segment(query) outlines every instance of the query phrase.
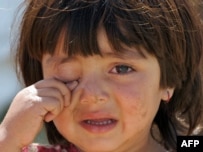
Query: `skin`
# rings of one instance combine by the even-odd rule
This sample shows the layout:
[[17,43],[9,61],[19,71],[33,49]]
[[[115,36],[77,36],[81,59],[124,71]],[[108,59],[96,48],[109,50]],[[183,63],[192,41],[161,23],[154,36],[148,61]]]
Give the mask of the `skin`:
[[68,88],[61,82],[57,80],[53,79],[45,79],[47,80],[42,80],[22,90],[17,94],[12,103],[3,121],[0,126],[0,151],[9,152],[16,152],[21,151],[21,148],[32,143],[35,137],[41,129],[44,121],[50,121],[54,119],[64,108],[67,104],[68,106],[70,97],[70,92]]
[[[76,145],[83,152],[121,152],[126,151],[131,152],[149,152],[165,151],[162,147],[153,140],[150,134],[150,130],[152,122],[157,111],[161,100],[168,100],[168,92],[164,89],[160,89],[160,69],[157,60],[154,56],[147,54],[144,48],[141,49],[145,56],[141,55],[136,48],[131,48],[124,46],[125,52],[122,56],[115,54],[109,44],[104,30],[101,27],[98,32],[99,47],[102,53],[103,57],[96,55],[85,57],[77,55],[70,57],[63,53],[62,42],[58,44],[56,53],[52,56],[49,54],[45,54],[42,59],[42,64],[44,79],[24,89],[17,94],[13,101],[5,118],[0,126],[0,151],[8,152],[11,151],[17,152],[23,147],[31,143],[41,128],[44,120],[48,122],[53,120],[59,132],[69,141]],[[170,96],[174,90],[170,88]],[[88,120],[92,124],[87,124]],[[63,35],[60,39],[63,40]]]
[[[99,45],[103,57],[97,55],[86,57],[79,56],[67,57],[67,55],[63,54],[62,48],[59,44],[57,53],[53,56],[48,54],[44,55],[42,64],[44,71],[44,77],[47,78],[54,77],[69,84],[73,83],[76,87],[71,90],[72,92],[71,105],[63,110],[54,120],[54,122],[60,133],[68,140],[78,146],[81,151],[96,152],[107,152],[113,151],[117,152],[121,151],[157,151],[159,147],[150,136],[150,130],[153,119],[158,109],[161,99],[167,100],[168,96],[165,89],[160,89],[159,85],[160,77],[160,69],[156,58],[146,53],[143,47],[142,51],[145,55],[145,57],[138,52],[135,48],[124,47],[126,52],[120,56],[114,53],[107,40],[106,35],[103,29],[100,29],[98,33]],[[86,126],[80,124],[85,120],[99,121],[108,120],[112,119],[116,120],[116,124],[110,125],[111,126],[98,127],[94,125]]]

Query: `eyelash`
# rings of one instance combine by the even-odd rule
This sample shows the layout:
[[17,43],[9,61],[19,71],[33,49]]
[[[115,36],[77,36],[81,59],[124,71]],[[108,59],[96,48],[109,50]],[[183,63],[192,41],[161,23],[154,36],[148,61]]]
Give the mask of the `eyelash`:
[[[133,68],[127,65],[116,65],[111,71],[111,73],[118,74],[122,75],[130,73],[136,70],[133,69]],[[121,69],[122,68],[124,69]]]

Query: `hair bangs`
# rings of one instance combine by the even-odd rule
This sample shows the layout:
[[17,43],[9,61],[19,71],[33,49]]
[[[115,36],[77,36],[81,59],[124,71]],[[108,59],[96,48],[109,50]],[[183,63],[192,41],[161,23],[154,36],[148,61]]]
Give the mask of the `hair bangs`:
[[[99,26],[103,26],[105,30],[110,44],[114,51],[123,51],[123,45],[135,47],[144,46],[149,51],[153,50],[157,39],[153,29],[146,18],[140,15],[144,15],[137,10],[132,10],[127,5],[124,9],[119,7],[119,3],[111,1],[85,1],[82,3],[78,4],[77,1],[60,1],[60,2],[51,4],[51,6],[44,5],[44,7],[38,12],[37,17],[33,25],[33,29],[30,40],[30,52],[32,56],[37,58],[37,59],[41,60],[43,54],[46,53],[54,54],[58,43],[63,43],[63,51],[69,55],[69,56],[73,55],[78,54],[85,56],[91,55],[98,54],[102,55],[99,49],[98,45],[99,39],[97,39],[97,35],[99,28]],[[147,42],[150,42],[146,39],[150,39],[151,44]],[[63,36],[63,40],[61,41],[61,36]],[[143,31],[144,28],[147,31]],[[151,39],[152,36],[155,39]],[[139,7],[139,4],[136,5]]]
[[[114,1],[105,1],[94,1],[94,3],[84,2],[84,6],[77,6],[70,5],[73,7],[69,13],[70,17],[66,27],[67,31],[64,45],[68,51],[68,55],[80,54],[85,56],[89,55],[98,54],[102,55],[101,51],[98,46],[99,39],[97,39],[97,35],[100,28],[98,27],[104,27],[109,43],[113,51],[120,52],[124,51],[123,45],[131,47],[137,47],[144,46],[149,51],[153,50],[155,42],[157,44],[157,36],[156,32],[153,28],[145,14],[141,17],[142,13],[139,8],[142,5],[136,4],[138,8],[137,10],[133,10],[129,8],[131,6],[122,5],[126,7],[120,7],[120,2]],[[138,50],[143,56],[143,52],[139,49]],[[147,43],[149,38],[151,43]],[[151,40],[152,36],[155,39]]]
[[105,8],[99,5],[105,5],[101,2],[98,3],[94,2],[88,2],[80,3],[79,7],[77,1],[59,1],[61,2],[51,4],[50,6],[43,4],[44,5],[38,13],[32,27],[30,37],[28,37],[28,45],[30,49],[28,49],[31,55],[35,58],[41,60],[43,54],[48,53],[53,55],[57,50],[57,46],[59,43],[63,43],[63,51],[69,55],[73,55],[78,54],[86,56],[96,54],[101,54],[98,48],[97,31],[100,22]]

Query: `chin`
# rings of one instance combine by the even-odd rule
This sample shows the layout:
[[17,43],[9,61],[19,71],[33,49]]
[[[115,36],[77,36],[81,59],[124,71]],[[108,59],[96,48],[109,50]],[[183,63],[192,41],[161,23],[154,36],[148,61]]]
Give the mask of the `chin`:
[[81,144],[83,143],[77,144],[75,144],[80,146],[78,148],[83,152],[107,152],[116,151],[117,147],[115,147],[119,145],[113,145],[113,143],[109,144],[111,143],[108,141],[104,142],[98,143]]
[[81,149],[82,152],[111,152],[116,150],[109,148],[103,146],[101,147],[90,147],[92,148],[89,147],[85,149]]

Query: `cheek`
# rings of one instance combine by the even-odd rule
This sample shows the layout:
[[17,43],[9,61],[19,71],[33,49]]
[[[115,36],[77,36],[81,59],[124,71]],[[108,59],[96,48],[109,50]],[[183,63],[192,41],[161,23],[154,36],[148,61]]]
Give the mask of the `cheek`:
[[67,108],[63,110],[53,121],[58,131],[66,138],[70,136],[70,137],[72,137],[68,134],[74,132],[74,126],[72,122],[73,122],[73,113]]
[[48,66],[46,66],[43,64],[42,65],[43,78],[45,79],[49,78],[53,78],[53,77],[56,72],[56,71],[52,65]]
[[130,115],[137,115],[139,112],[139,116],[144,115],[145,115],[146,111],[145,110],[145,100],[143,98],[142,92],[135,88],[123,87],[125,88],[117,88],[119,89],[115,90],[115,94],[116,100],[120,107],[121,111],[123,111],[123,113]]
[[157,90],[159,89],[152,88],[147,85],[143,83],[142,84],[136,83],[135,84],[137,85],[128,85],[120,87],[115,87],[114,90],[114,97],[116,98],[117,104],[118,104],[123,115],[130,121],[132,121],[128,119],[138,120],[136,121],[141,121],[144,119],[148,121],[153,119],[153,118],[156,113],[159,106],[160,101],[158,97],[157,99]]

